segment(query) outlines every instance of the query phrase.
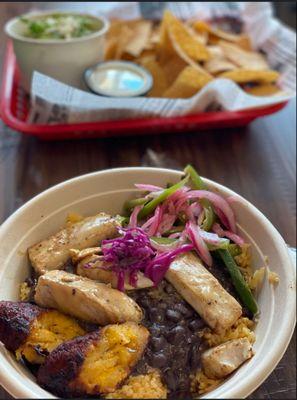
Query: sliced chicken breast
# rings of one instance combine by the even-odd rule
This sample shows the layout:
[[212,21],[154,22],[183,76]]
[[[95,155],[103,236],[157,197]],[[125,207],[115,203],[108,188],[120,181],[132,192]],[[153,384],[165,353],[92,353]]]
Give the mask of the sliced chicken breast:
[[221,285],[217,279],[205,268],[199,258],[192,253],[187,253],[178,257],[171,263],[170,267],[165,276],[167,280],[171,283],[184,299],[192,306],[211,328],[218,332],[220,332],[232,326],[242,314],[242,308],[235,298],[230,295]]
[[209,378],[213,379],[217,379],[224,378],[235,370],[247,360],[253,356],[252,346],[247,338],[240,338],[231,340],[224,343],[208,350],[203,353],[201,358],[203,371]]
[[49,238],[42,241],[34,245],[28,249],[29,258],[33,267],[39,275],[43,274],[50,270],[61,269],[66,262],[70,257],[69,250],[73,248],[78,249],[82,249],[98,245],[103,239],[112,238],[117,235],[117,228],[119,224],[117,220],[104,213],[100,213],[100,214],[86,218],[79,222],[71,224]]
[[[78,275],[86,277],[90,279],[99,281],[107,284],[111,284],[112,288],[117,288],[117,283],[118,279],[112,271],[107,269],[109,265],[105,263],[100,255],[94,254],[86,257],[79,262],[77,266],[77,271],[76,271]],[[137,282],[137,286],[136,288],[129,284],[129,277],[128,274],[125,278],[124,290],[128,290],[142,289],[152,287],[154,284],[149,278],[145,277],[143,273],[139,272]]]
[[35,300],[38,305],[53,308],[85,321],[101,325],[104,325],[129,321],[140,322],[142,318],[142,311],[135,301],[122,292],[118,291],[103,283],[93,281],[89,279],[65,272],[65,271],[54,270],[40,276],[36,287]]

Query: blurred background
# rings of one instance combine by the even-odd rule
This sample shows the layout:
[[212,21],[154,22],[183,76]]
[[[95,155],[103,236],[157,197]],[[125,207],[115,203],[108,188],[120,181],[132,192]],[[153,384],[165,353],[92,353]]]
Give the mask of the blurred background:
[[[4,46],[3,47],[4,39],[4,33],[2,28],[7,20],[15,16],[20,14],[22,8],[24,13],[31,9],[39,9],[39,2],[0,2],[0,60],[3,56]],[[292,28],[296,30],[296,2],[294,1],[292,2],[274,2],[273,6],[275,10],[276,17],[286,24]],[[55,2],[57,8],[80,8],[81,6],[79,2]],[[90,2],[83,2],[83,8],[92,10],[94,3]],[[43,9],[50,8],[51,2],[43,2],[42,7]],[[108,3],[101,2],[100,7],[108,7]],[[2,63],[0,61],[0,68],[2,67]]]
[[276,16],[286,24],[290,26],[296,30],[296,3],[295,1],[293,2],[274,2],[274,6],[276,14]]

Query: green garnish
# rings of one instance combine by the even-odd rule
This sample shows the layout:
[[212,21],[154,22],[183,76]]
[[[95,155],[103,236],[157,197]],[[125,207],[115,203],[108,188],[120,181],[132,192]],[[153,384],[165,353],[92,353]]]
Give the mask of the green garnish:
[[234,257],[240,255],[242,252],[242,250],[240,246],[236,244],[231,243],[230,245],[229,243],[228,249],[232,257]]
[[258,306],[256,301],[248,285],[240,271],[239,268],[230,253],[227,249],[221,249],[216,251],[223,261],[230,274],[233,284],[239,296],[243,303],[249,310],[255,316],[258,312]]
[[[208,231],[210,230],[214,222],[215,216],[212,205],[211,204],[208,199],[203,199],[199,201],[201,202],[200,203],[203,207],[205,215],[205,217],[201,227],[203,230]],[[201,190],[208,190],[207,186],[197,172],[191,165],[187,165],[184,170],[185,174],[189,176],[192,182],[194,189]]]
[[125,202],[124,204],[124,208],[125,212],[131,213],[131,212],[135,206],[142,205],[148,202],[150,200],[147,198],[135,198],[137,199],[132,199]]
[[172,186],[162,191],[162,193],[157,197],[151,200],[146,204],[144,206],[138,215],[138,219],[140,220],[151,214],[156,208],[156,207],[171,195],[181,188],[188,182],[189,178],[189,176],[187,176],[179,182]]
[[167,245],[174,243],[177,239],[165,237],[160,237],[152,236],[150,239],[158,244],[162,244]]
[[63,13],[56,13],[48,15],[41,15],[38,17],[20,17],[20,21],[26,24],[26,31],[24,32],[24,36],[38,39],[65,39],[76,38],[88,35],[100,29],[100,23],[94,18],[88,16]]

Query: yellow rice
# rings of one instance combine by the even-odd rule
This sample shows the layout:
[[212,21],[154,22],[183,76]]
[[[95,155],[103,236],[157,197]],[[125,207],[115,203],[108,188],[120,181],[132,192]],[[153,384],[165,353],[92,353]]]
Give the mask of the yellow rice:
[[205,328],[202,334],[202,336],[207,342],[210,347],[216,346],[221,344],[227,341],[233,339],[246,338],[251,342],[249,343],[254,343],[256,338],[253,330],[255,322],[246,317],[240,317],[235,323],[232,327],[228,329],[224,332],[219,334],[214,332],[209,328]]
[[122,387],[116,390],[116,391],[105,396],[105,398],[110,399],[167,399],[167,391],[166,387],[162,383],[159,371],[155,370],[150,370],[147,374],[134,376],[130,376]]
[[251,265],[252,257],[250,244],[244,244],[242,247],[242,251],[239,255],[234,257],[234,258],[242,273],[251,290],[255,290],[261,285],[263,281],[265,276],[265,272],[266,268],[262,267],[254,271],[253,270]]
[[[254,343],[256,338],[253,330],[255,322],[245,317],[241,317],[232,327],[219,334],[214,332],[209,328],[205,328],[202,333],[202,337],[211,348],[232,339],[237,339],[247,337],[250,343]],[[253,271],[251,265],[251,256],[250,245],[244,245],[242,248],[242,253],[234,258],[239,267],[244,277],[251,289],[255,289],[263,280],[265,273],[265,267],[260,268],[259,270]],[[196,374],[192,377],[191,388],[193,394],[197,396],[212,390],[224,381],[221,379],[211,379],[205,375],[205,374],[202,370],[198,370]]]
[[223,379],[212,379],[208,378],[202,370],[198,370],[198,371],[195,375],[190,378],[192,378],[191,385],[191,390],[194,395],[200,395],[202,394],[210,391],[217,387],[217,386],[223,382]]
[[19,289],[19,299],[22,301],[29,301],[30,297],[30,288],[26,282],[24,282],[20,284]]
[[279,277],[277,273],[270,271],[268,273],[268,279],[271,284],[278,284],[279,282]]

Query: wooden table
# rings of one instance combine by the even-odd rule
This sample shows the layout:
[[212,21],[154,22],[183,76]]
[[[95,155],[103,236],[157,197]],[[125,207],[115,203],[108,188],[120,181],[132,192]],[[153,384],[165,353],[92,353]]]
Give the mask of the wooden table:
[[[202,175],[225,185],[239,193],[250,201],[267,216],[283,236],[288,244],[295,246],[296,238],[296,201],[295,197],[296,183],[296,101],[291,101],[284,110],[272,116],[257,120],[247,128],[167,135],[73,141],[43,142],[19,134],[6,127],[0,122],[0,222],[6,218],[17,208],[37,194],[51,186],[75,176],[112,167],[135,166],[158,166],[181,168],[187,163],[193,164]],[[279,364],[270,376],[249,398],[253,399],[279,398],[288,399],[296,398],[296,335],[294,335],[287,351]],[[0,8],[0,27],[5,20],[26,10],[30,3],[1,3]],[[6,392],[0,388],[0,398],[11,398]],[[0,44],[4,40],[0,32]],[[0,61],[3,50],[3,45],[0,50]]]

